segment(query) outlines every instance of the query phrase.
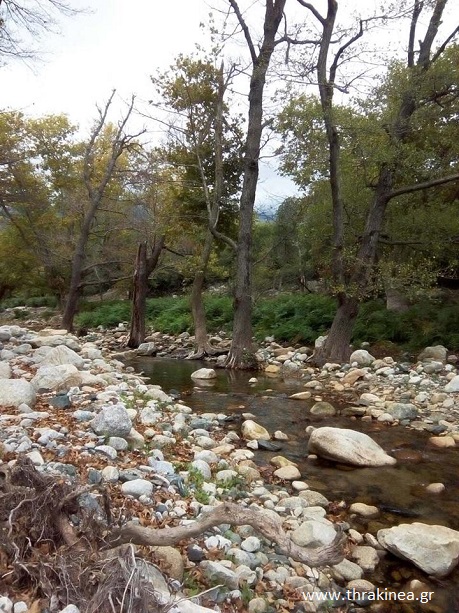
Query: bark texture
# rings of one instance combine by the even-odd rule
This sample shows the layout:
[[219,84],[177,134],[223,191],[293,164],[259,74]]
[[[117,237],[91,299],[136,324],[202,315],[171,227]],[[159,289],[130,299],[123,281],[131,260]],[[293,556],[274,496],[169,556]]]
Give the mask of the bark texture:
[[275,39],[282,18],[286,0],[267,0],[263,28],[263,38],[259,51],[255,47],[249,29],[235,0],[228,0],[243,30],[252,61],[252,72],[250,81],[248,123],[245,150],[242,191],[240,201],[239,228],[237,248],[237,264],[234,295],[234,316],[232,346],[226,362],[227,368],[245,368],[254,366],[250,356],[253,352],[252,329],[252,234],[253,214],[259,171],[260,148],[263,125],[263,97],[267,73],[276,44]]

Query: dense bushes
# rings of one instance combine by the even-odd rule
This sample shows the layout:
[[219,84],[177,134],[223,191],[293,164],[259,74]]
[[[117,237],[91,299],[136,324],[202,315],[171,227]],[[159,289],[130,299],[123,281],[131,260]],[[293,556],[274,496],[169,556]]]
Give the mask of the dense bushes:
[[[451,350],[459,351],[459,306],[452,302],[444,303],[429,301],[420,302],[401,315],[385,310],[383,300],[373,300],[362,305],[354,330],[353,340],[355,347],[365,341],[372,343],[392,342],[411,352],[428,345],[443,344]],[[260,299],[254,306],[253,322],[255,335],[259,340],[271,335],[280,342],[312,344],[316,337],[326,332],[332,322],[335,311],[335,302],[331,298],[314,294],[280,294],[274,297]],[[157,331],[175,335],[185,331],[193,332],[189,300],[187,296],[173,297],[150,298],[147,303],[147,325]],[[131,304],[127,301],[111,301],[107,302],[83,302],[76,322],[79,327],[90,328],[99,326],[115,327],[119,322],[129,322]],[[205,299],[209,333],[216,333],[220,331],[231,332],[233,312],[232,299],[227,296],[208,295]],[[33,307],[52,307],[56,304],[54,298],[45,296],[25,299],[16,298],[2,301],[0,309],[22,306]],[[31,317],[30,311],[14,309],[22,320]]]
[[[398,344],[411,351],[431,344],[443,344],[453,350],[459,349],[459,309],[457,304],[441,304],[425,301],[414,306],[405,313],[397,314],[386,310],[382,301],[376,300],[363,304],[355,326],[353,341],[356,346],[365,340],[371,343],[392,342]],[[275,297],[260,299],[254,306],[254,333],[258,339],[273,335],[277,341],[311,344],[316,337],[326,332],[331,324],[335,310],[335,302],[328,297],[309,294],[283,294]],[[147,306],[148,325],[158,331],[171,334],[178,334],[185,331],[192,332],[192,322],[188,297],[163,297],[149,300]],[[77,318],[77,324],[84,327],[113,326],[122,321],[129,321],[131,305],[127,302],[117,301],[108,303],[89,303],[83,306],[83,311]],[[207,296],[205,300],[209,332],[231,331],[233,310],[231,298],[224,296]]]

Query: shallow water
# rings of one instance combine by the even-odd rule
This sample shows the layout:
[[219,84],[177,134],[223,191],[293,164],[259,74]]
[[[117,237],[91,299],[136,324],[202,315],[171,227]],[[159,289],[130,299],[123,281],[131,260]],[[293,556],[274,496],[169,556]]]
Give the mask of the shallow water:
[[[459,531],[459,450],[455,449],[434,449],[427,445],[429,434],[402,427],[389,426],[375,422],[369,423],[344,417],[319,417],[311,415],[309,410],[315,400],[306,401],[290,400],[288,396],[305,388],[298,379],[285,380],[257,373],[258,384],[253,385],[248,382],[254,373],[217,370],[217,379],[195,384],[190,377],[191,373],[201,367],[209,367],[208,363],[156,358],[139,358],[129,363],[150,378],[151,383],[158,384],[167,392],[174,390],[180,393],[183,401],[195,411],[223,413],[237,417],[246,412],[254,413],[257,422],[267,428],[270,433],[280,429],[290,437],[288,442],[281,441],[282,449],[276,452],[257,451],[255,461],[260,464],[267,464],[273,455],[283,455],[297,463],[303,479],[315,490],[322,492],[329,500],[351,503],[357,501],[375,505],[385,510],[377,520],[363,520],[356,526],[359,531],[375,533],[378,528],[416,521],[447,526]],[[355,468],[337,465],[324,460],[308,461],[305,429],[308,425],[346,427],[367,433],[390,454],[397,451],[416,452],[416,460],[399,461],[395,466],[372,468]],[[459,573],[457,572],[436,588],[437,609],[429,607],[406,609],[399,603],[386,611],[437,611],[459,613],[459,604],[456,598]],[[380,576],[381,583],[389,588],[387,574],[404,567],[401,562],[389,556],[386,564],[380,566],[385,576]],[[425,485],[437,482],[445,483],[446,489],[441,495],[426,494]],[[408,565],[406,572],[425,580],[423,576]],[[241,421],[237,419],[227,427],[238,430]]]

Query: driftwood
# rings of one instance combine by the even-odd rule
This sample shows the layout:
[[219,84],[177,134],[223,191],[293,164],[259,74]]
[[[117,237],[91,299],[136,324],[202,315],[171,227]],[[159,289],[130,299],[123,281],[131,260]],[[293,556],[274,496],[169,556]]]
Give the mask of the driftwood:
[[170,546],[175,545],[181,541],[199,536],[211,528],[224,524],[230,524],[236,526],[249,525],[270,542],[276,543],[281,552],[295,560],[313,567],[337,564],[343,560],[344,556],[342,552],[343,538],[342,532],[338,530],[334,542],[328,546],[312,549],[296,545],[282,528],[281,520],[260,510],[242,507],[234,503],[225,502],[206,512],[194,522],[187,525],[157,529],[139,526],[131,521],[109,536],[107,540],[110,547],[128,543],[150,546]]
[[[70,602],[77,605],[83,613],[149,613],[172,610],[186,613],[197,608],[175,596],[165,599],[164,591],[159,594],[143,571],[150,563],[136,554],[133,545],[148,546],[173,546],[184,540],[202,536],[207,531],[222,524],[249,525],[287,556],[312,567],[336,564],[343,559],[343,533],[338,529],[334,543],[326,547],[311,549],[300,547],[294,543],[283,529],[281,519],[267,512],[227,502],[217,505],[186,525],[159,528],[143,527],[132,521],[125,523],[114,523],[108,492],[96,486],[102,506],[97,514],[82,501],[95,486],[78,487],[62,478],[38,472],[28,457],[20,457],[12,468],[3,465],[0,470],[0,583],[6,579],[13,590],[16,586],[27,587],[34,596],[48,603],[52,597],[64,606]],[[118,516],[117,511],[113,508],[113,515]]]

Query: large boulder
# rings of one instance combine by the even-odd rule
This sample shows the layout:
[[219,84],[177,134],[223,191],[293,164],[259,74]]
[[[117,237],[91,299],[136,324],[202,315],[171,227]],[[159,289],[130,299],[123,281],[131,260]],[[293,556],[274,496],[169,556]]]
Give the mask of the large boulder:
[[106,405],[90,423],[91,427],[96,434],[103,436],[109,436],[124,437],[128,436],[131,431],[132,423],[127,410],[123,404],[119,403],[115,405]]
[[459,532],[444,526],[430,525],[415,522],[411,524],[403,524],[387,529],[378,530],[377,538],[381,546],[400,558],[409,560],[426,573],[438,577],[443,577],[447,575],[455,568],[459,561]]
[[23,379],[2,379],[0,386],[0,405],[5,407],[12,406],[17,407],[23,403],[31,407],[35,404],[35,389],[29,382]]
[[242,425],[241,431],[242,433],[242,437],[246,440],[270,440],[270,435],[268,431],[264,427],[252,420],[245,420]]
[[66,392],[72,387],[81,385],[81,376],[76,366],[69,364],[63,364],[55,366],[41,366],[37,371],[31,382],[35,390],[45,390]]
[[350,364],[356,363],[360,367],[370,366],[376,359],[366,350],[361,349],[353,352],[349,359]]
[[54,366],[66,364],[71,364],[78,368],[82,367],[84,363],[83,358],[74,351],[65,345],[59,345],[50,349],[42,359],[40,363],[43,366]]
[[55,346],[64,345],[68,347],[74,351],[80,351],[80,346],[78,342],[75,337],[71,336],[57,335],[39,335],[29,340],[32,347],[38,348],[44,346],[57,347]]
[[314,430],[311,435],[308,445],[308,451],[321,457],[338,462],[358,466],[377,466],[392,465],[396,463],[396,459],[390,456],[372,439],[368,435],[349,429],[345,429],[329,427],[322,427]]
[[447,348],[441,345],[431,346],[425,348],[418,356],[418,361],[437,361],[445,363],[447,359],[447,355],[448,351]]

